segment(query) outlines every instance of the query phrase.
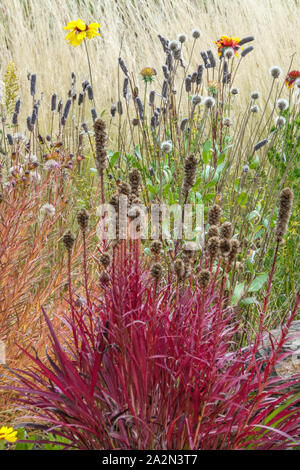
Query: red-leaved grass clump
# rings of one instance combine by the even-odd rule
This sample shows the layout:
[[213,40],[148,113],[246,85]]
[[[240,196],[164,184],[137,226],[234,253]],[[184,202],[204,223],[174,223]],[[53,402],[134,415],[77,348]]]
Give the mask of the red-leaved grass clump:
[[31,418],[52,432],[68,439],[72,449],[201,449],[205,450],[232,449],[287,449],[295,447],[299,438],[300,406],[292,389],[298,378],[284,380],[274,374],[274,368],[282,356],[281,349],[300,302],[299,294],[293,310],[269,356],[262,355],[263,320],[255,338],[245,349],[236,348],[234,342],[239,324],[231,307],[224,307],[215,274],[205,270],[193,282],[179,283],[175,274],[155,276],[141,253],[140,240],[123,241],[114,247],[110,256],[106,256],[105,269],[100,276],[99,287],[96,282],[89,286],[89,301],[77,296],[73,290],[70,300],[70,309],[65,312],[62,331],[55,331],[48,315],[53,312],[43,312],[50,332],[45,360],[24,350],[33,365],[23,370],[14,369],[11,384],[5,388],[17,392],[17,403],[28,410]]

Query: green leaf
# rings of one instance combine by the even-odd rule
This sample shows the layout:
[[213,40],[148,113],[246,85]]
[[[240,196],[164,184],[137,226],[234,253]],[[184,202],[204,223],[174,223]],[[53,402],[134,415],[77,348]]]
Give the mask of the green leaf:
[[267,273],[260,273],[252,282],[249,288],[249,292],[256,292],[260,290],[267,281],[269,276],[269,274]]
[[204,163],[207,164],[210,160],[212,155],[211,154],[212,143],[211,140],[207,140],[204,145],[203,148],[202,158]]
[[248,198],[248,194],[246,192],[242,192],[238,197],[237,199],[237,203],[241,206],[242,206],[246,205]]
[[237,283],[234,290],[232,298],[232,303],[233,305],[237,304],[239,300],[243,294],[245,285],[245,282],[241,282],[243,283]]
[[240,302],[240,304],[245,306],[253,304],[258,304],[258,299],[257,301],[256,297],[249,297],[242,299]]
[[112,169],[113,168],[115,164],[118,159],[120,154],[118,153],[120,152],[116,152],[110,157],[109,162],[110,165]]

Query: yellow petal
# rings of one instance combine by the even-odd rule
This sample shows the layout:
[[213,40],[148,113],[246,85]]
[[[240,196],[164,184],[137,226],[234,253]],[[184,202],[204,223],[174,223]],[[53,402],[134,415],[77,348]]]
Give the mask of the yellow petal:
[[76,26],[79,30],[84,31],[85,31],[86,27],[86,25],[81,19],[77,19],[76,24]]
[[94,30],[90,30],[90,28],[87,32],[87,36],[89,40],[90,39],[96,36],[100,36],[100,34]]
[[96,23],[92,23],[89,25],[89,29],[96,29],[100,28],[100,24]]
[[68,23],[67,26],[66,26],[62,29],[75,29],[77,24],[76,23],[78,22],[74,21],[72,21]]

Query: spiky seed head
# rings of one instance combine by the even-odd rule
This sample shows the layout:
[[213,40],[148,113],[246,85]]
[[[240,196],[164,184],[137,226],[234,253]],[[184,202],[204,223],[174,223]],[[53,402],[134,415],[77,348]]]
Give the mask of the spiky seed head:
[[198,29],[193,29],[192,32],[192,37],[195,39],[197,39],[201,37],[201,31]]
[[232,224],[229,222],[224,222],[221,227],[220,231],[221,237],[222,238],[230,239],[232,235]]
[[201,103],[202,99],[203,98],[199,95],[194,95],[192,98],[192,102],[194,106],[199,105]]
[[74,236],[70,230],[67,230],[63,236],[63,242],[66,249],[70,252],[72,249],[75,241],[75,237]]
[[286,121],[285,117],[283,116],[278,116],[277,118],[276,116],[275,123],[276,127],[283,127],[285,125]]
[[78,212],[77,217],[78,224],[82,232],[86,232],[87,228],[88,228],[89,216],[88,211],[87,213],[86,209],[82,209]]
[[178,36],[178,40],[180,43],[184,43],[186,42],[188,38],[186,34],[179,34]]
[[275,79],[278,79],[282,73],[282,69],[278,66],[273,66],[270,68],[270,72],[271,76]]
[[215,99],[213,97],[209,96],[208,96],[204,98],[204,103],[203,101],[204,106],[208,109],[212,109],[214,107],[215,103]]
[[177,259],[174,263],[174,270],[178,280],[183,280],[185,276],[185,265],[182,259]]
[[289,103],[286,99],[282,98],[281,98],[277,100],[277,106],[280,111],[284,111],[285,110],[289,107]]
[[105,122],[101,118],[97,118],[94,123],[95,140],[96,146],[96,155],[95,160],[98,173],[101,174],[106,166],[107,151],[106,150],[107,139],[106,126]]
[[208,239],[214,237],[218,237],[219,235],[219,230],[217,226],[216,225],[212,225],[209,227],[208,234]]
[[260,96],[259,92],[257,91],[253,91],[250,96],[252,100],[257,100]]
[[157,256],[161,253],[162,245],[160,241],[159,240],[155,240],[151,243],[150,248],[150,250],[153,255]]
[[293,202],[293,193],[290,188],[286,188],[281,191],[279,203],[279,209],[277,219],[276,229],[276,233],[277,241],[281,242],[287,230],[288,225],[291,213],[292,206]]
[[259,112],[259,107],[258,105],[254,105],[250,107],[250,112],[255,114]]
[[243,165],[242,169],[243,173],[248,173],[249,171],[249,166],[247,165]]
[[220,206],[216,204],[214,204],[208,213],[208,221],[209,225],[218,225],[222,212],[222,210]]
[[234,53],[233,49],[231,47],[227,47],[229,48],[226,48],[224,52],[224,56],[229,60],[233,57]]
[[129,172],[129,180],[131,188],[132,193],[133,193],[138,196],[139,193],[142,180],[141,174],[139,170],[136,168],[135,168]]
[[226,127],[231,127],[233,123],[231,118],[227,117],[224,117],[223,120],[223,125]]
[[171,40],[169,44],[169,48],[172,52],[176,52],[176,51],[180,50],[181,45],[179,41],[175,40]]
[[239,93],[239,89],[236,87],[232,87],[230,91],[231,95],[238,95]]
[[153,278],[157,281],[162,277],[162,267],[160,263],[154,263],[151,268],[151,274]]
[[161,147],[162,152],[166,153],[170,153],[172,150],[172,142],[170,141],[164,141],[166,142],[162,142]]
[[204,289],[208,286],[210,279],[210,274],[209,270],[205,269],[203,269],[200,271],[199,278],[199,285]]
[[100,258],[100,262],[104,268],[106,268],[110,265],[111,261],[111,258],[109,254],[108,253],[104,253],[102,254],[101,254]]

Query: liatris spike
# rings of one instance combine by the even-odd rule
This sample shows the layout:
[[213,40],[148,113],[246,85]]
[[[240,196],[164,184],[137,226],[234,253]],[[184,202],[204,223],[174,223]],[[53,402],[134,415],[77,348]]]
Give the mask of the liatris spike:
[[36,78],[37,78],[36,74],[32,74],[31,76],[30,83],[30,92],[31,96],[35,96],[36,92]]
[[124,78],[123,87],[123,96],[126,100],[128,93],[129,78],[127,77]]
[[122,115],[123,113],[122,101],[121,103],[120,99],[117,104],[117,110],[119,115]]
[[54,112],[56,110],[57,100],[57,96],[56,94],[52,94],[51,101],[51,112]]
[[75,241],[75,237],[74,236],[70,230],[67,230],[63,236],[63,241],[64,245],[68,252],[71,252],[72,249]]
[[80,227],[81,231],[85,233],[88,227],[89,217],[89,215],[86,209],[82,209],[78,212],[77,217],[77,219],[79,227]]
[[78,106],[81,106],[83,102],[84,98],[84,93],[80,92],[78,96]]
[[293,193],[290,188],[286,188],[281,191],[279,203],[279,209],[278,213],[275,234],[276,232],[277,242],[281,242],[287,230],[288,225],[291,213],[292,206],[293,202]]
[[200,272],[198,280],[199,281],[199,285],[204,289],[208,286],[210,279],[210,274],[209,270],[205,269],[202,269]]
[[245,44],[254,40],[255,39],[254,36],[248,36],[244,38],[239,41],[239,45],[241,46]]
[[89,100],[93,101],[94,100],[94,96],[93,89],[91,85],[88,85],[87,87],[87,91]]
[[268,143],[268,139],[264,139],[255,144],[253,149],[254,151],[254,152],[258,150],[264,146]]
[[95,141],[96,145],[96,155],[95,159],[96,163],[96,167],[99,175],[102,173],[106,166],[107,151],[106,149],[107,139],[106,126],[105,122],[100,118],[94,122]]
[[198,67],[197,74],[196,83],[198,86],[201,85],[202,81],[203,73],[204,68],[202,64],[201,63]]
[[207,69],[210,68],[210,63],[208,59],[208,57],[205,51],[201,51],[200,53],[204,63],[204,67]]
[[69,98],[66,102],[63,113],[63,114],[62,118],[63,117],[65,121],[67,120],[70,110],[72,102],[71,98],[70,100]]
[[95,107],[91,108],[91,113],[93,121],[94,122],[96,121],[98,116],[95,108],[93,108]]
[[137,96],[135,100],[137,105],[137,106],[140,119],[142,122],[144,119],[144,106],[140,98],[138,97]]
[[210,66],[211,68],[215,68],[216,66],[216,60],[213,54],[212,50],[208,50],[207,53],[208,58],[210,62]]
[[221,207],[218,205],[216,204],[212,206],[208,213],[208,221],[209,225],[213,225],[218,226],[220,219],[222,211]]
[[191,83],[192,85],[191,77],[189,76],[187,76],[185,80],[185,88],[186,92],[190,92],[191,90]]
[[229,254],[228,259],[229,264],[231,264],[235,259],[237,255],[240,245],[240,243],[238,239],[234,238],[232,239],[231,240],[231,249]]
[[241,54],[242,57],[244,57],[251,52],[254,48],[253,46],[249,46],[243,50]]
[[120,56],[118,60],[119,62],[119,64],[121,69],[125,75],[126,76],[128,76],[128,70],[122,58]]

